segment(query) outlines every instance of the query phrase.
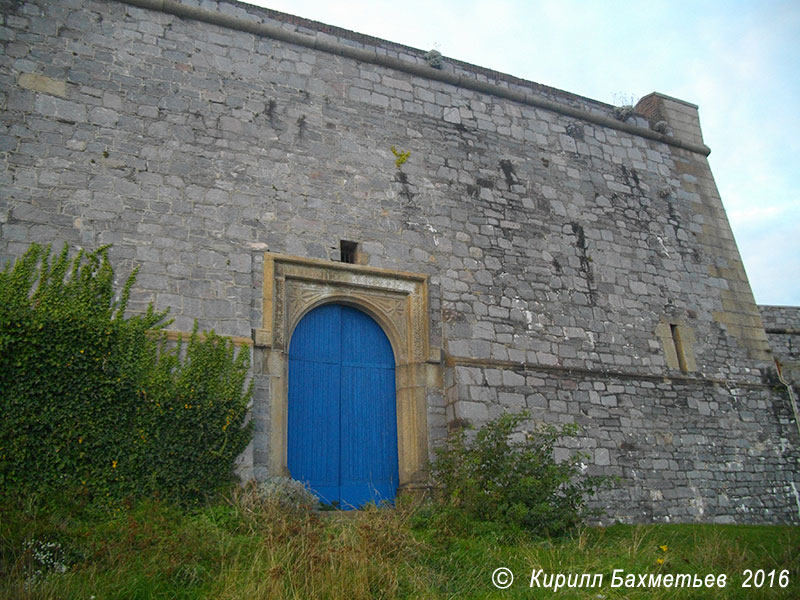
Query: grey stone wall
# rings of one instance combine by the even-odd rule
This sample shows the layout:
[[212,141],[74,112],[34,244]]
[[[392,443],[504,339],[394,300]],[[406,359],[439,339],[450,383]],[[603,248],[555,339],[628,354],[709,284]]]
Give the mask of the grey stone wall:
[[800,395],[800,307],[776,306],[761,305],[759,308],[772,351],[781,368],[785,380],[793,385],[796,394]]
[[[771,358],[762,324],[704,153],[696,106],[655,93],[626,121],[609,105],[449,60],[438,70],[427,68],[424,52],[230,2],[188,2],[178,5],[305,35],[312,44],[298,43],[110,0],[11,2],[0,27],[0,261],[10,260],[34,241],[96,246],[108,243],[121,272],[141,266],[132,309],[171,308],[175,329],[190,330],[193,320],[220,333],[245,337],[260,324],[263,251],[338,261],[340,239],[357,241],[367,264],[429,275],[431,345],[444,349],[444,389],[427,399],[431,445],[456,421],[483,422],[504,410],[530,409],[537,420],[580,422],[587,433],[578,443],[592,450],[592,469],[620,474],[624,487],[603,499],[619,519],[797,521],[798,439],[784,401],[760,379]],[[264,475],[269,443],[268,371],[256,351],[255,441],[245,463],[247,473]],[[311,47],[358,49],[410,65],[400,69]],[[667,135],[654,133],[651,124],[668,122]],[[398,168],[392,148],[410,157]],[[462,86],[441,79],[461,76]]]
[[766,330],[771,347],[776,358],[782,362],[795,362],[800,361],[800,307],[774,306],[760,305],[759,310]]
[[589,455],[585,470],[592,474],[604,473],[619,476],[621,488],[603,497],[598,503],[616,519],[625,522],[659,521],[670,522],[701,520],[720,523],[773,521],[794,518],[794,489],[785,476],[786,460],[796,432],[788,400],[776,398],[770,390],[649,378],[616,376],[606,377],[594,373],[512,368],[489,368],[461,366],[455,368],[461,397],[482,398],[471,403],[466,413],[478,419],[495,417],[504,411],[528,408],[537,420],[556,422],[575,422],[581,426],[584,437],[570,440],[560,452],[580,449]]

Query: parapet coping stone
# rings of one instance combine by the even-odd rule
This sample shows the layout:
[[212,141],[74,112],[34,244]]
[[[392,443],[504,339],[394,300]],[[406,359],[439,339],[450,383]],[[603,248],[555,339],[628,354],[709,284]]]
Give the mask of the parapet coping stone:
[[[253,21],[190,5],[174,0],[117,0],[128,5],[160,12],[274,39],[363,62],[377,65],[440,82],[524,104],[659,142],[706,156],[711,153],[708,146],[687,141],[643,127],[544,98],[531,93],[515,90],[471,77],[386,55],[374,50],[349,46],[337,41],[291,31],[279,26]],[[462,67],[476,75],[480,69],[466,63],[458,63]],[[514,78],[497,73],[498,77],[511,82]],[[309,26],[316,22],[304,20],[304,25]],[[532,88],[537,85],[533,82],[525,82]]]

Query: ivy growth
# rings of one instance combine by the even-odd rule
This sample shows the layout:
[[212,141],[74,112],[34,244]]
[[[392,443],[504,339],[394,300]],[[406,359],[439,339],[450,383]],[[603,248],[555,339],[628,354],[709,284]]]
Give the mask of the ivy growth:
[[186,344],[169,344],[159,329],[167,325],[166,312],[155,312],[151,304],[143,315],[125,316],[136,270],[129,276],[115,302],[113,271],[105,248],[70,258],[67,245],[58,256],[51,256],[50,248],[34,244],[23,256],[0,272],[0,471],[0,493],[75,493],[90,500],[110,501],[153,494],[188,503],[200,499],[231,479],[234,461],[250,440],[250,428],[244,425],[250,394],[247,378],[250,357],[246,351],[235,352],[232,342],[212,333],[199,335],[196,326]]

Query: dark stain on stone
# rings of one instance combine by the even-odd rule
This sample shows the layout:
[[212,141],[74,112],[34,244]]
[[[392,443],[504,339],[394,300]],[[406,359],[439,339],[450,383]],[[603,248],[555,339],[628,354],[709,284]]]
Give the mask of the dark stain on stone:
[[583,126],[579,123],[572,123],[566,127],[566,133],[574,139],[579,140],[584,140],[584,130]]
[[400,195],[406,199],[411,204],[415,195],[411,190],[411,187],[409,182],[408,177],[403,171],[397,170],[395,178],[397,182],[401,183],[401,188]]
[[510,189],[515,182],[515,175],[513,166],[510,160],[504,159],[499,162],[500,167],[503,172],[507,185]]
[[271,125],[275,125],[275,111],[277,104],[274,99],[270,99],[267,104],[265,112],[269,120]]
[[638,189],[641,192],[640,182],[638,174],[635,169],[631,168],[629,171],[624,165],[620,165],[620,169],[623,177],[627,186]]
[[577,236],[576,246],[582,250],[586,250],[587,247],[584,230],[582,226],[576,223],[570,223],[573,233]]
[[594,275],[591,265],[591,260],[587,252],[588,245],[586,239],[583,227],[579,224],[574,222],[570,224],[573,233],[576,237],[576,246],[578,249],[580,265],[580,269],[587,283],[589,302],[591,306],[596,306],[597,300],[597,293]]

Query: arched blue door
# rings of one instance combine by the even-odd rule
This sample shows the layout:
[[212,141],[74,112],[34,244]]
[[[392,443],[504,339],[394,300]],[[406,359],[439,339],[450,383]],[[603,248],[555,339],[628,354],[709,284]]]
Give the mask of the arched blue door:
[[378,324],[370,317],[357,309],[337,304],[327,304],[314,309],[302,318],[292,335],[289,352],[288,428],[287,461],[291,477],[306,482],[323,501],[347,508],[358,507],[370,501],[395,500],[398,472],[394,355],[388,339]]

